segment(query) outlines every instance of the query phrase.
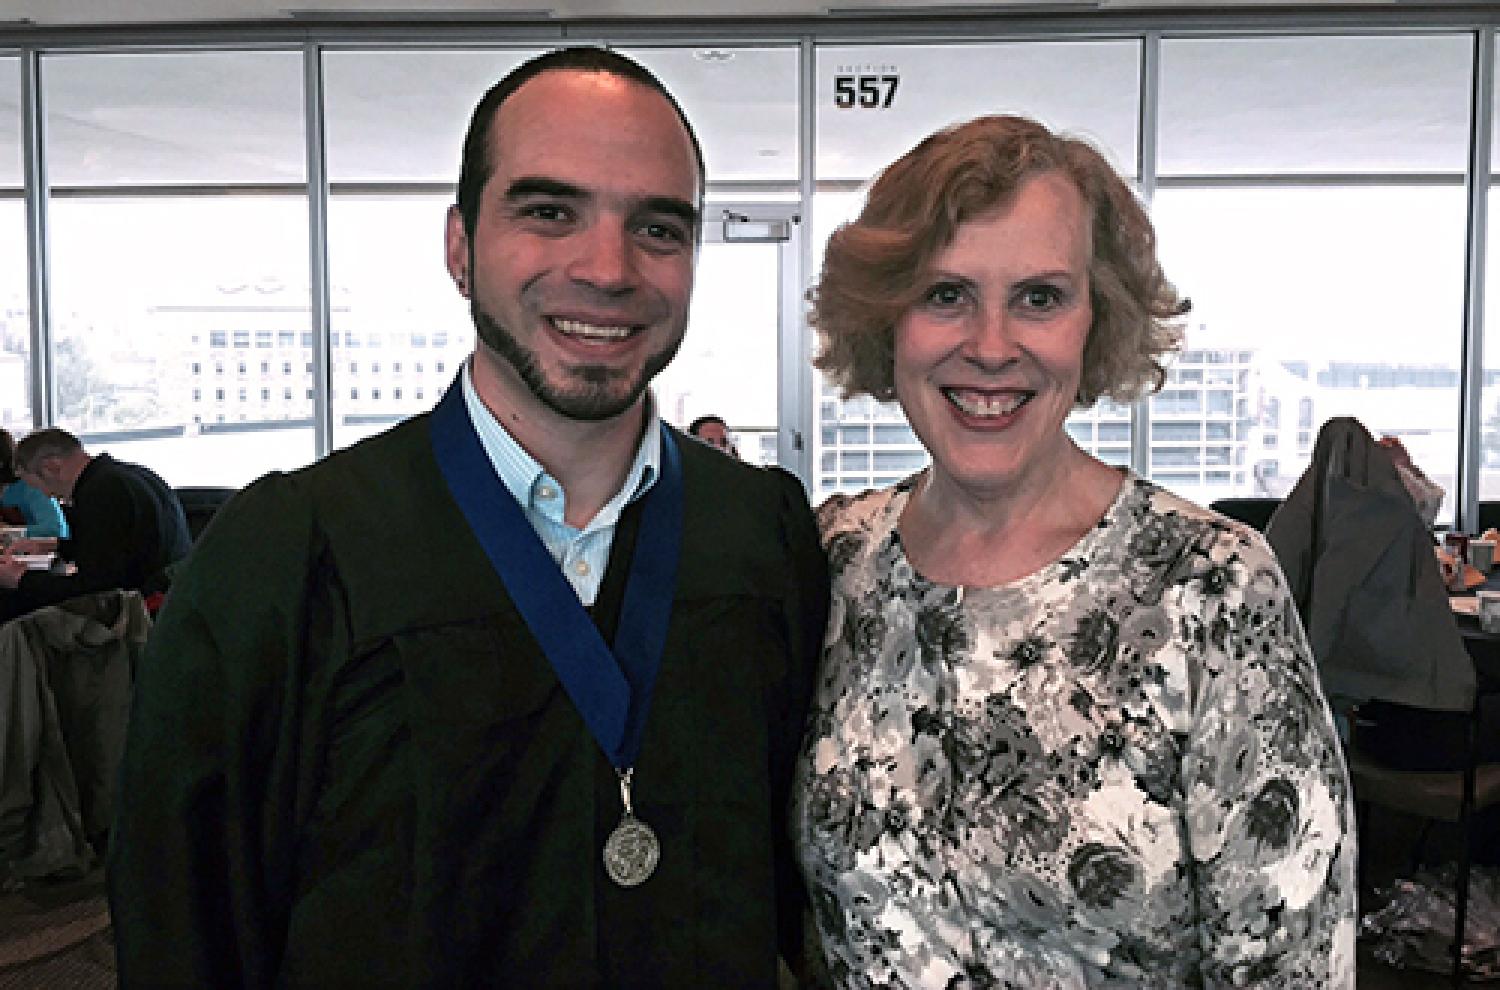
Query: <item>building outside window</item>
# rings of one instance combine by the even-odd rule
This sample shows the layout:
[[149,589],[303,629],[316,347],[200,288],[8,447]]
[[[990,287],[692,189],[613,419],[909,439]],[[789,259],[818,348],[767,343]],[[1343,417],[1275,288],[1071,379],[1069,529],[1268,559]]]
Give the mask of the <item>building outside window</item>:
[[1152,205],[1167,273],[1194,302],[1187,346],[1241,359],[1245,377],[1235,384],[1237,396],[1260,404],[1247,422],[1254,469],[1243,486],[1203,479],[1181,492],[1202,501],[1223,495],[1283,495],[1306,468],[1317,426],[1333,415],[1354,415],[1373,432],[1405,434],[1414,458],[1452,494],[1456,480],[1464,284],[1464,221],[1472,33],[1412,35],[1239,38],[1163,38],[1161,52],[1157,190]]

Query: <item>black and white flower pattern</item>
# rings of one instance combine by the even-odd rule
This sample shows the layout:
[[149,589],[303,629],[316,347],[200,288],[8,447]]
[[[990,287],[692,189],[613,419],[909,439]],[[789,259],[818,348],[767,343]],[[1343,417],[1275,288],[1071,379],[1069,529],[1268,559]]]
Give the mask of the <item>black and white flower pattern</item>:
[[830,975],[844,987],[1077,987],[1200,986],[1353,987],[1355,930],[1354,829],[1341,753],[1307,644],[1274,558],[1259,535],[1130,475],[1103,520],[1055,563],[1009,585],[964,591],[930,582],[910,567],[895,527],[912,484],[826,502],[818,514],[834,577],[834,604],[811,729],[801,757],[795,826]]

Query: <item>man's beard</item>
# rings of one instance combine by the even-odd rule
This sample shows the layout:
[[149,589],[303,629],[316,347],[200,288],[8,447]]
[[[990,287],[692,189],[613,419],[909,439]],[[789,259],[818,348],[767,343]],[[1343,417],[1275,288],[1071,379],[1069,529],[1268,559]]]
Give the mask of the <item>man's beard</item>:
[[512,366],[531,392],[548,408],[566,418],[584,421],[602,421],[616,417],[630,409],[639,399],[652,379],[672,361],[683,340],[681,333],[666,346],[648,357],[634,381],[626,382],[626,373],[603,365],[574,365],[569,370],[579,384],[568,391],[547,379],[534,352],[520,343],[511,332],[481,308],[476,293],[471,298],[471,315],[480,340],[501,356]]

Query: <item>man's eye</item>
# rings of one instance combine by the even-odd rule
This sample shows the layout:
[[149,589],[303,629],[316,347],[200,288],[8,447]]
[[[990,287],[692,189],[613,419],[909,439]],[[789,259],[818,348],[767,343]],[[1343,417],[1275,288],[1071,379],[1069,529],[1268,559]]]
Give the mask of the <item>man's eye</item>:
[[522,211],[523,216],[546,221],[560,221],[566,219],[568,215],[567,209],[561,205],[548,203],[528,204]]
[[654,222],[643,225],[642,232],[648,239],[676,244],[684,243],[687,239],[687,234],[680,226],[668,223]]

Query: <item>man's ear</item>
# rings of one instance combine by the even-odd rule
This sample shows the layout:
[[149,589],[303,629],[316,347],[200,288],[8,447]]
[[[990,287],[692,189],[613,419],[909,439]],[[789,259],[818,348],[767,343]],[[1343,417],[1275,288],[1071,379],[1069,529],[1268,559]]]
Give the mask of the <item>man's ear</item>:
[[460,294],[467,299],[471,290],[469,267],[470,252],[468,236],[465,230],[462,215],[457,206],[452,204],[447,212],[445,234],[445,247],[447,268]]

